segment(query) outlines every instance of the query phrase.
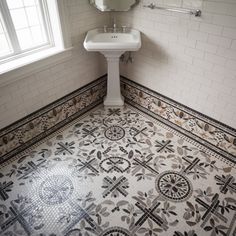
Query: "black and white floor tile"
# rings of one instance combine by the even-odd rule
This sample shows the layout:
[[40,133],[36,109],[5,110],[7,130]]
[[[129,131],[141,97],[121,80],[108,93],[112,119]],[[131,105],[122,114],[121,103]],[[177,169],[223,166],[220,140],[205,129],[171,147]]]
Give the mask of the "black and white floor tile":
[[197,236],[236,236],[236,172],[234,164],[222,161],[222,157],[191,139],[166,126],[129,106],[122,108],[107,108],[99,107],[78,120],[51,138],[21,155],[13,161],[0,169],[0,235],[7,236],[26,235],[47,236],[51,235],[66,236]]

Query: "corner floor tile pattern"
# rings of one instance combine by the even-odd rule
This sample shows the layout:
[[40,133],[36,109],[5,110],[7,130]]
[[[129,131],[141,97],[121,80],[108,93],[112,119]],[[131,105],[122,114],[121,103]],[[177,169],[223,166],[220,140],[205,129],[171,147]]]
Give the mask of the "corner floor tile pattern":
[[231,236],[236,235],[236,173],[234,164],[222,161],[223,157],[216,154],[175,130],[153,119],[131,107],[127,106],[121,109],[99,107],[69,125],[52,137],[22,154],[0,169],[0,235],[9,236],[22,235],[95,236],[213,236]]

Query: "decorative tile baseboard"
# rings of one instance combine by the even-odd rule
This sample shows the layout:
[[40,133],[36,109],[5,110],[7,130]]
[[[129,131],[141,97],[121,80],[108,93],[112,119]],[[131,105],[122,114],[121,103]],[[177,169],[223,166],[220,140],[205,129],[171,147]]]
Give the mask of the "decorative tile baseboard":
[[106,76],[104,76],[62,98],[55,102],[49,105],[13,124],[1,130],[0,131],[0,164],[5,162],[15,155],[24,150],[64,126],[68,123],[75,119],[94,107],[103,102],[103,98],[106,93]]
[[206,116],[187,107],[151,90],[132,81],[122,76],[121,83],[122,94],[125,98],[126,103],[127,103],[134,107],[147,113],[151,116],[181,133],[182,133],[201,145],[206,146],[217,154],[222,156],[223,159],[236,163],[236,130]]
[[[183,134],[201,145],[206,146],[218,155],[222,156],[223,160],[236,163],[236,130],[206,116],[172,100],[160,94],[136,83],[126,78],[122,77],[121,82],[122,92],[125,99],[126,103],[148,114],[159,121]],[[19,121],[1,130],[0,131],[0,164],[4,163],[20,152],[26,149],[40,140],[48,136],[99,104],[101,104],[106,93],[106,75],[55,102]]]

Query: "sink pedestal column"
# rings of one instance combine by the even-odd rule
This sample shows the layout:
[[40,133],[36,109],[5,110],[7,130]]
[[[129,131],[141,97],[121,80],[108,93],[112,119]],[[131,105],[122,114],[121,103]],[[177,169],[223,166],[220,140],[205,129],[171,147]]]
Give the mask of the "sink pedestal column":
[[119,51],[120,52],[102,52],[102,54],[104,54],[107,60],[108,68],[108,77],[107,84],[108,82],[107,89],[107,95],[104,100],[104,105],[107,106],[123,106],[124,104],[124,99],[121,94],[120,83],[120,77],[119,66],[120,56],[124,53]]

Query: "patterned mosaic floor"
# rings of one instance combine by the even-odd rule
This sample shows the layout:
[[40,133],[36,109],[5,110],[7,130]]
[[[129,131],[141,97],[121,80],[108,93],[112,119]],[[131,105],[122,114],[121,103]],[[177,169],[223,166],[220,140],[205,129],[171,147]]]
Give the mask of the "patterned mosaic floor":
[[123,109],[107,108],[98,108],[66,128],[62,131],[0,169],[0,235],[10,236],[23,235],[94,236],[209,236],[219,235],[226,236],[236,236],[236,173],[235,166],[227,164],[215,154],[174,130],[127,106]]

